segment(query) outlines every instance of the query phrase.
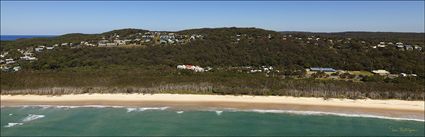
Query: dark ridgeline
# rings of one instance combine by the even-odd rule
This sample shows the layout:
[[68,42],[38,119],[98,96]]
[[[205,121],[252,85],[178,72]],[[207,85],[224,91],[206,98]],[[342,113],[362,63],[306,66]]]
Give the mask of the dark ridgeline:
[[[175,32],[181,34],[204,34],[204,39],[180,45],[160,45],[146,46],[142,48],[111,48],[93,47],[71,48],[67,47],[56,49],[51,52],[37,53],[38,61],[31,63],[22,62],[23,71],[12,73],[2,73],[2,94],[58,94],[100,92],[141,93],[164,93],[235,94],[264,95],[279,95],[352,98],[364,98],[385,99],[389,98],[404,99],[424,99],[425,57],[423,51],[401,51],[393,47],[378,49],[373,49],[369,47],[383,41],[402,42],[424,46],[424,33],[360,32],[326,33],[291,32],[278,32],[252,28],[217,28],[215,29],[194,29]],[[1,50],[5,51],[10,49],[41,45],[51,45],[57,43],[101,40],[103,36],[118,34],[122,37],[132,37],[136,33],[144,33],[149,31],[134,29],[124,29],[98,34],[69,34],[52,38],[39,38],[2,42]],[[379,76],[358,76],[361,81],[356,81],[349,75],[343,76],[345,80],[321,80],[319,74],[314,75],[314,78],[297,78],[305,75],[304,69],[318,66],[346,70],[362,70],[369,71],[377,69],[384,69],[396,74],[403,73],[415,73],[418,77],[411,77],[387,78]],[[250,74],[226,69],[232,66],[273,66],[283,71],[267,75],[261,74]],[[175,66],[181,64],[192,64],[222,69],[204,73],[196,73],[176,70]],[[321,38],[315,43],[305,43],[308,36],[314,36]],[[291,34],[291,38],[301,38],[304,40],[286,40]],[[332,45],[328,43],[329,39],[335,41]],[[346,43],[346,39],[351,39]]]

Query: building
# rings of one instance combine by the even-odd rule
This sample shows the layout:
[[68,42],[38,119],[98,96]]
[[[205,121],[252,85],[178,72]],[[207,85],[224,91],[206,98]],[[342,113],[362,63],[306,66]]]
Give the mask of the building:
[[35,48],[35,51],[37,52],[41,52],[45,49],[43,48],[37,47],[39,48]]
[[20,59],[30,61],[34,61],[38,59],[36,57],[26,56],[22,56],[24,57],[20,57]]
[[409,45],[405,45],[406,50],[413,50],[413,46]]
[[311,71],[326,72],[336,72],[336,70],[332,68],[327,68],[315,67],[311,67],[310,70]]
[[381,42],[381,43],[377,45],[377,47],[382,48],[386,47],[385,43],[384,45],[383,43],[385,42]]
[[13,71],[16,71],[14,72],[21,70],[21,67],[19,66],[15,66],[14,68],[13,66]]
[[11,58],[7,59],[5,59],[7,65],[8,64],[13,64],[17,62],[15,61]]
[[423,48],[417,45],[414,45],[414,49],[417,50],[421,51],[422,49]]
[[373,70],[372,72],[375,74],[382,75],[380,76],[384,75],[388,75],[391,73],[385,70]]
[[195,72],[204,72],[205,70],[205,69],[199,66],[191,65],[177,65],[177,69],[182,69],[191,70]]

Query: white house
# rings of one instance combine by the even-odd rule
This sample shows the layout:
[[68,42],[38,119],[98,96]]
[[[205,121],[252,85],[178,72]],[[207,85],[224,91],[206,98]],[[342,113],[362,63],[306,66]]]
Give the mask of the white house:
[[41,48],[39,47],[34,49],[36,50],[34,51],[38,52],[42,52],[44,48]]
[[5,59],[7,65],[8,64],[13,64],[17,62],[15,61],[13,61],[15,60],[8,58],[10,59]]
[[386,47],[386,45],[384,44],[382,44],[382,41],[381,43],[377,45],[377,47],[382,48]]
[[21,59],[29,61],[34,61],[38,59],[35,57],[28,56],[24,56],[19,58],[21,58]]
[[423,48],[417,45],[414,45],[414,49],[417,50],[421,51],[422,49]]
[[199,66],[191,65],[177,65],[177,69],[182,69],[191,70],[195,72],[204,72],[205,70],[205,69]]
[[388,75],[391,73],[385,70],[373,70],[372,72],[379,75]]
[[8,52],[3,52],[5,53],[0,54],[0,57],[3,58],[7,55],[8,55]]
[[13,68],[13,69],[15,72],[21,70],[21,67],[20,66],[16,66],[14,67]]
[[413,46],[409,45],[405,45],[406,50],[413,50]]

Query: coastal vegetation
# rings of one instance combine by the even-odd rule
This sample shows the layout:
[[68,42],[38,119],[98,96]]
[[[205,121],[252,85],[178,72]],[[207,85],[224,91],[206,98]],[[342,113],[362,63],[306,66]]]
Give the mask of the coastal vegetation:
[[312,78],[299,78],[295,77],[281,78],[277,75],[268,77],[261,73],[255,74],[250,74],[239,72],[217,71],[212,72],[198,73],[182,70],[175,70],[174,68],[165,66],[145,67],[141,68],[135,67],[118,67],[98,68],[74,68],[57,71],[53,70],[46,70],[40,71],[26,70],[13,73],[2,73],[2,94],[34,94],[53,95],[87,93],[142,93],[146,94],[159,93],[180,93],[203,94],[244,95],[281,95],[311,97],[336,98],[346,98],[359,99],[363,98],[386,99],[423,100],[424,94],[423,89],[424,81],[417,78],[403,78],[403,77],[392,79],[375,76],[365,77],[361,81],[323,80]]

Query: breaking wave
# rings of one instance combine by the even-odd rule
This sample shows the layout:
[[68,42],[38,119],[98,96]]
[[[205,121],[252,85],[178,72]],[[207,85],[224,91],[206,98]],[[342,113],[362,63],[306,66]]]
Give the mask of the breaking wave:
[[224,112],[222,111],[217,111],[219,110],[215,111],[218,116],[219,116]]
[[21,120],[22,123],[18,123],[18,122],[15,123],[11,122],[13,123],[8,123],[8,124],[3,127],[6,127],[7,128],[16,126],[21,125],[25,124],[24,123],[39,119],[46,117],[44,116],[46,115],[41,115],[29,114],[29,115]]
[[170,107],[144,107],[140,108],[127,108],[127,112],[134,112],[132,111],[141,112],[147,110],[165,110],[169,108]]
[[8,123],[8,125],[3,126],[7,128],[20,125],[23,125],[23,123]]
[[44,115],[40,115],[30,114],[28,116],[22,119],[22,122],[27,122],[42,118],[46,117]]
[[399,120],[405,120],[412,121],[425,122],[425,120],[424,119],[406,118],[400,118],[394,117],[382,116],[366,114],[353,114],[341,113],[331,112],[313,111],[305,111],[287,110],[269,110],[259,109],[243,110],[231,109],[234,111],[254,112],[261,113],[285,113],[289,114],[306,115],[331,115],[335,116],[352,117],[374,118],[382,119]]
[[[205,109],[199,109],[202,111],[211,111],[215,112],[219,117],[220,114],[221,116],[224,111],[229,112],[246,112],[269,113],[282,113],[302,115],[330,115],[348,117],[353,117],[376,118],[381,119],[400,120],[417,121],[421,122],[425,122],[425,120],[424,119],[416,118],[403,118],[384,116],[365,114],[352,114],[332,112],[314,111],[309,111],[287,110],[280,110],[258,109],[252,109],[244,110],[246,109],[226,108],[207,108]],[[13,107],[20,107],[24,108],[33,107],[41,107],[42,109],[49,108],[62,108],[66,109],[79,108],[126,108],[127,112],[140,112],[148,110],[165,110],[169,108],[170,107],[139,107],[117,106],[112,106],[94,105],[72,106],[67,106],[47,105],[27,105],[23,106],[11,106]],[[43,115],[36,115],[30,114],[29,116],[25,118],[31,121],[37,119],[42,118],[45,116]],[[176,111],[177,115],[178,114],[184,113],[184,111]]]

